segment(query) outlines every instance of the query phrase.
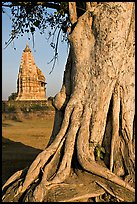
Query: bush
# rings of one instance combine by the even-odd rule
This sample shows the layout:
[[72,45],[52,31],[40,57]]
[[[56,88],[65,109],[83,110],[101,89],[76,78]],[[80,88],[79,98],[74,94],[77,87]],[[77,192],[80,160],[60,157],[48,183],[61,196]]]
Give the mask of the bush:
[[32,110],[28,107],[22,107],[20,108],[23,113],[28,113]]
[[12,99],[14,102],[17,96],[17,93],[10,93],[12,94],[8,97],[8,101],[11,101]]
[[17,122],[22,122],[22,121],[18,116],[14,115],[13,115],[11,119]]
[[5,111],[6,104],[3,102],[2,103],[2,113],[6,112]]
[[10,113],[15,113],[16,111],[16,110],[15,106],[11,105],[13,106],[7,106],[5,112]]
[[47,106],[43,106],[39,104],[34,104],[31,106],[31,110],[35,111],[48,110],[50,108]]
[[55,97],[50,96],[49,98],[48,96],[48,101],[51,101],[52,102],[54,98]]

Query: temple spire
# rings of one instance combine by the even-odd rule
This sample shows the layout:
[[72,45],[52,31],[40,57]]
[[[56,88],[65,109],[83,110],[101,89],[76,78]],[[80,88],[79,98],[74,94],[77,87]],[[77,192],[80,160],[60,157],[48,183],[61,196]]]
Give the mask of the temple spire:
[[28,45],[28,43],[26,43],[26,46],[22,54],[22,55],[19,72],[17,82],[17,95],[18,93],[16,100],[20,100],[18,101],[25,100],[34,100],[32,101],[39,100],[47,100],[46,95],[46,87],[45,89],[46,80],[44,75],[41,70],[37,67],[34,61],[33,53],[31,51]]
[[24,52],[32,51],[31,50],[29,47],[29,46],[27,41],[26,46],[24,50]]

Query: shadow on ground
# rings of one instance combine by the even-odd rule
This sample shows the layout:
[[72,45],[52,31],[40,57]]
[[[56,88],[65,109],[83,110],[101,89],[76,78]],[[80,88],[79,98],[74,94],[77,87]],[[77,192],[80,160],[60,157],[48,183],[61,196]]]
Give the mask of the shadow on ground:
[[35,158],[42,150],[31,147],[23,144],[19,142],[15,142],[6,138],[2,137],[2,186],[10,176],[17,171],[25,168],[30,165]]
[[4,123],[2,123],[2,127],[14,126],[12,124]]

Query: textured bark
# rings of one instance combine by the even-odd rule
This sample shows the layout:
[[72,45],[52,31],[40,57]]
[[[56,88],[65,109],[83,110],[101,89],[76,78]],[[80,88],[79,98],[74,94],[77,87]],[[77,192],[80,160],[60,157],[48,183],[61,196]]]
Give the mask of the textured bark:
[[[86,2],[86,12],[78,18],[76,15],[75,2],[70,2],[69,7],[74,7],[70,13],[70,18],[75,26],[69,35],[70,47],[70,51],[64,74],[64,80],[61,90],[54,98],[53,104],[56,109],[55,121],[53,131],[48,145],[43,152],[39,154],[28,170],[23,178],[21,173],[16,174],[13,178],[4,185],[3,189],[4,195],[2,200],[6,201],[9,199],[7,193],[11,183],[18,185],[20,187],[13,188],[15,192],[13,201],[52,201],[49,192],[56,192],[52,189],[60,188],[65,189],[62,185],[72,185],[73,181],[70,182],[70,178],[75,178],[75,173],[80,179],[78,171],[89,172],[91,177],[96,181],[92,188],[92,192],[98,187],[98,193],[93,193],[89,192],[84,196],[75,195],[72,199],[69,196],[68,201],[73,201],[77,198],[86,198],[95,197],[103,194],[104,190],[112,196],[114,196],[121,201],[134,201],[134,174],[135,170],[134,161],[134,145],[135,137],[133,129],[134,117],[135,113],[134,106],[135,101],[134,96],[134,84],[135,86],[134,72],[134,3],[124,2],[104,2],[97,4]],[[104,161],[96,161],[95,153],[97,145],[103,146],[106,152]],[[83,180],[84,185],[91,185],[87,183]],[[63,200],[67,201],[66,196]]]

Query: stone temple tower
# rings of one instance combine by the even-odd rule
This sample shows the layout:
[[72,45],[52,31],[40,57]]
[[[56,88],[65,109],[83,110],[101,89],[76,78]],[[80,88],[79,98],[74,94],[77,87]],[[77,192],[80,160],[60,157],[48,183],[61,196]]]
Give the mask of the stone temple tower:
[[26,44],[26,48],[23,50],[22,57],[20,65],[18,77],[17,82],[17,96],[16,100],[47,100],[46,95],[46,90],[45,86],[46,82],[45,83],[45,78],[42,72],[36,65],[34,61],[34,56],[33,58],[32,52],[28,45],[29,44]]

